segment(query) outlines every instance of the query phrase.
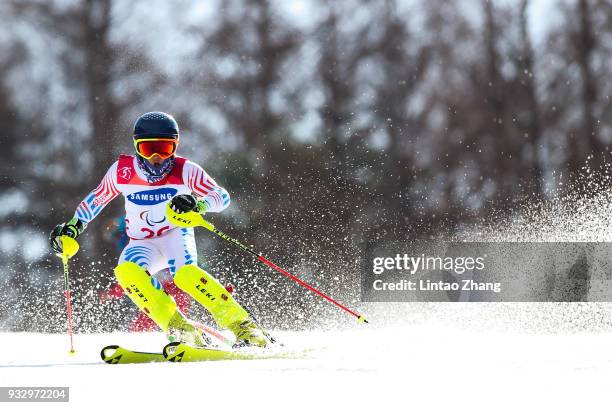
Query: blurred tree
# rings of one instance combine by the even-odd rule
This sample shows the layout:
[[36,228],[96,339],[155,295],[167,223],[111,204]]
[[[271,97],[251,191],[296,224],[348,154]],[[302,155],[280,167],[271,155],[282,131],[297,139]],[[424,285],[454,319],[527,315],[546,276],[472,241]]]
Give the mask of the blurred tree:
[[[108,168],[116,159],[126,128],[122,121],[121,112],[134,101],[133,94],[137,92],[137,87],[123,101],[116,96],[115,85],[139,67],[143,69],[151,67],[143,53],[126,44],[114,42],[111,38],[113,21],[113,0],[84,0],[68,5],[31,0],[15,2],[13,8],[34,25],[42,27],[54,41],[62,44],[57,46],[65,49],[61,62],[63,71],[68,79],[67,86],[75,89],[78,96],[73,102],[85,115],[86,128],[81,130],[82,134],[60,133],[64,137],[74,141],[63,146],[67,147],[52,158],[55,165],[63,166],[65,171],[51,183],[38,186],[47,190],[42,194],[50,200],[59,199],[53,207],[63,210],[61,214],[41,212],[50,215],[46,225],[57,223],[70,217],[79,200],[98,184]],[[116,249],[113,244],[101,239],[107,224],[97,219],[88,229],[85,247],[88,255],[80,261],[95,259],[104,281],[114,278],[110,272],[115,262]],[[121,212],[119,202],[115,202],[105,209],[103,217],[115,217]],[[86,275],[91,274],[90,268],[81,267],[74,269]],[[76,121],[76,116],[66,120]],[[146,72],[151,76],[156,72]]]
[[23,139],[21,126],[24,120],[19,115],[11,97],[10,91],[4,82],[5,74],[13,67],[22,61],[24,52],[23,47],[17,44],[13,44],[9,49],[3,49],[2,54],[11,56],[11,58],[0,60],[0,89],[0,121],[3,125],[2,132],[0,132],[0,142],[2,146],[2,159],[0,165],[0,187],[2,192],[6,192],[11,188],[17,186],[23,171],[20,166],[23,153],[20,148],[20,143]]
[[610,2],[606,1],[595,2],[579,0],[574,2],[558,4],[563,22],[548,33],[548,57],[558,64],[550,73],[551,77],[546,84],[547,126],[549,132],[557,138],[564,137],[564,143],[559,142],[564,161],[558,166],[563,175],[560,180],[566,190],[572,190],[583,193],[593,193],[602,188],[609,188],[609,182],[597,176],[607,171],[605,166],[609,161],[609,144],[612,138],[601,135],[602,118],[611,113],[609,95],[601,93],[599,89],[610,89],[605,85],[611,73],[608,64],[602,62],[611,59],[612,50],[604,40],[610,36],[611,30],[607,13],[610,9]]
[[[229,160],[234,164],[228,187],[235,203],[247,216],[242,220],[250,236],[247,241],[256,242],[258,247],[265,248],[277,244],[289,235],[295,236],[295,229],[284,231],[278,226],[280,219],[295,226],[295,221],[287,221],[291,216],[304,216],[296,207],[289,190],[301,183],[300,175],[295,173],[302,163],[295,166],[294,161],[299,153],[291,150],[288,130],[291,119],[300,111],[300,98],[291,91],[293,84],[291,61],[301,42],[296,29],[286,22],[268,0],[255,0],[247,7],[240,1],[225,1],[217,14],[215,27],[209,32],[203,27],[195,31],[205,39],[203,47],[198,50],[193,82],[197,84],[202,99],[222,114],[226,127],[218,138],[234,137],[236,147]],[[278,277],[266,270],[256,275],[254,280],[240,288],[246,299],[262,299],[260,288],[272,286]],[[271,289],[266,295],[266,304],[275,306],[272,310],[281,310],[288,296],[277,296],[278,292]],[[296,248],[278,246],[275,257],[281,258]],[[260,302],[253,304],[246,302],[261,317]],[[294,310],[299,310],[299,299]],[[278,290],[285,288],[277,283]],[[299,179],[288,180],[293,175]]]
[[[80,135],[60,133],[64,138],[74,138],[75,143],[70,143],[54,159],[55,165],[66,166],[70,171],[47,185],[43,196],[60,200],[56,208],[61,209],[61,213],[49,214],[53,221],[49,220],[48,224],[58,223],[71,217],[78,201],[94,188],[114,159],[115,150],[113,130],[117,126],[118,109],[112,100],[111,82],[113,59],[112,47],[109,41],[111,0],[92,1],[84,0],[66,7],[49,2],[32,1],[14,2],[16,12],[22,14],[34,25],[43,27],[53,40],[62,43],[67,50],[62,61],[64,71],[69,79],[67,85],[76,88],[82,96],[78,99],[86,106],[88,135]],[[114,249],[100,239],[101,222],[91,226],[85,246],[89,259],[97,259],[101,270],[110,270],[112,258],[103,256]],[[75,269],[75,276],[91,274],[90,268],[80,267]],[[87,144],[76,143],[82,136],[86,136]],[[83,171],[83,166],[89,164],[89,171]],[[82,160],[84,156],[90,158],[89,162]],[[114,211],[110,208],[104,212]]]
[[535,57],[529,29],[529,19],[528,12],[531,1],[527,0],[521,0],[519,10],[519,39],[517,48],[514,52],[514,63],[518,70],[517,81],[510,86],[510,91],[516,90],[516,98],[525,102],[518,107],[515,116],[515,123],[521,133],[524,147],[521,152],[521,165],[522,173],[520,177],[521,181],[522,193],[530,200],[542,200],[544,192],[544,170],[541,163],[542,157],[542,144],[540,108],[536,89],[537,79],[535,67]]
[[[196,73],[200,79],[201,91],[208,101],[223,113],[230,133],[239,138],[240,149],[245,149],[257,159],[253,161],[253,176],[261,180],[267,176],[271,165],[269,161],[269,147],[284,140],[282,132],[286,119],[282,113],[293,113],[297,104],[289,98],[284,98],[282,81],[287,68],[283,66],[299,44],[296,32],[277,15],[268,0],[258,0],[249,3],[249,7],[244,7],[241,1],[225,1],[219,13],[215,30],[209,33],[202,31],[199,35],[205,35],[204,45],[198,52],[199,63]],[[282,107],[283,111],[279,113],[275,98],[282,98],[288,105]]]

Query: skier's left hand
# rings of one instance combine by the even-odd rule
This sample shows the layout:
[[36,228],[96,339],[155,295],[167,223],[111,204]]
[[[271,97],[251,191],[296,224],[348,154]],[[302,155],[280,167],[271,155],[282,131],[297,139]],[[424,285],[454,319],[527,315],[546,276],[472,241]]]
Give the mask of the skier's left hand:
[[176,196],[172,198],[170,205],[172,210],[179,214],[188,212],[193,211],[200,213],[204,213],[207,208],[206,204],[204,200],[199,201],[193,196],[189,194],[182,194]]

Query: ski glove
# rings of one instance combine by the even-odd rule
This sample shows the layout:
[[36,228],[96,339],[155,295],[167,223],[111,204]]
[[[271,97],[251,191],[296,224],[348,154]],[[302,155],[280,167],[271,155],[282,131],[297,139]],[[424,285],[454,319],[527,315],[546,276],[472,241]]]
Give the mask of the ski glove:
[[84,231],[87,225],[77,218],[73,218],[69,221],[58,225],[51,231],[49,239],[53,250],[57,253],[62,253],[63,251],[61,240],[59,238],[64,235],[69,236],[75,239]]
[[170,206],[172,210],[179,214],[194,211],[201,214],[206,213],[207,207],[205,200],[198,200],[193,196],[189,194],[182,194],[176,196],[172,198]]

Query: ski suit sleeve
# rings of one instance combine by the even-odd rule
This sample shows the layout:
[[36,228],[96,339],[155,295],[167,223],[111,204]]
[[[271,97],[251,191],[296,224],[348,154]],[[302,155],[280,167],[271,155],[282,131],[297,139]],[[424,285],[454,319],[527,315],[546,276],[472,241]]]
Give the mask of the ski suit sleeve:
[[117,162],[115,162],[109,169],[96,189],[89,193],[77,207],[74,217],[86,224],[93,220],[109,202],[119,195],[119,191],[117,187]]
[[186,183],[195,196],[204,200],[207,206],[207,212],[218,212],[222,211],[230,205],[230,197],[227,191],[216,183],[200,166],[192,162],[187,161],[184,167],[184,179],[188,183]]

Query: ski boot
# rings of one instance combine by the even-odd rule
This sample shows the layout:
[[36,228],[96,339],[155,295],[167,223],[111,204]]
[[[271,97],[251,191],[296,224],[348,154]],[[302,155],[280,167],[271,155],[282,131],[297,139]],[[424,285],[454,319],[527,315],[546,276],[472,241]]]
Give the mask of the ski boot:
[[212,342],[205,334],[186,318],[177,310],[170,320],[168,326],[167,337],[170,342],[181,342],[191,346],[200,347],[208,347],[212,346]]
[[251,318],[247,318],[247,319],[233,323],[227,327],[236,335],[236,343],[234,347],[251,346],[265,347],[268,345],[270,338],[263,330],[259,328]]

